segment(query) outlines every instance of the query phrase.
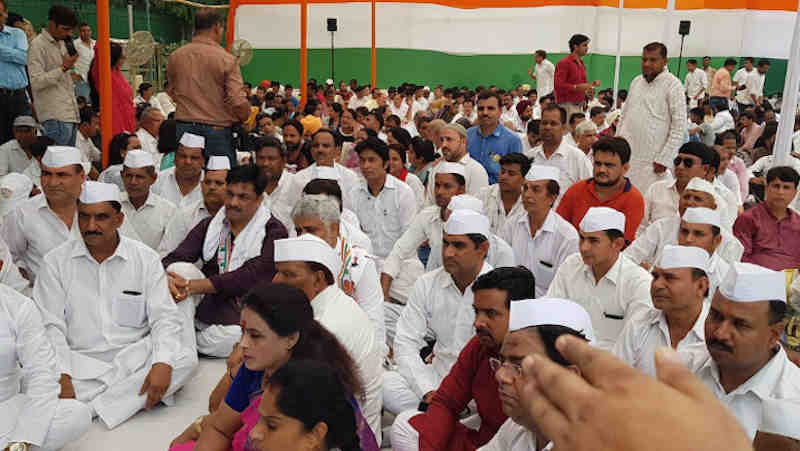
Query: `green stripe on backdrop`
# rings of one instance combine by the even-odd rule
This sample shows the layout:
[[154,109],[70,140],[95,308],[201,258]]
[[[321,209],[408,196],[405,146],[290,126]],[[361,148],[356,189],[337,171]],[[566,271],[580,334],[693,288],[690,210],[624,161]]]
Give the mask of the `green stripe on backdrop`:
[[[377,68],[378,86],[383,87],[396,86],[404,82],[411,82],[424,85],[465,86],[472,88],[478,85],[496,85],[504,89],[526,83],[535,84],[526,73],[532,62],[531,55],[458,55],[432,51],[401,49],[379,49],[377,51]],[[244,79],[255,84],[262,79],[277,80],[292,83],[295,87],[299,82],[299,49],[257,49],[251,62],[242,69]],[[367,83],[370,78],[370,49],[360,48],[335,49],[335,76],[337,81],[355,78],[361,83]],[[613,86],[615,57],[611,55],[591,54],[586,58],[589,80],[601,80],[603,88]],[[308,53],[309,78],[314,78],[321,82],[330,77],[330,65],[331,57],[329,49],[310,49]],[[765,84],[765,93],[781,92],[783,88],[787,61],[773,59]],[[620,89],[626,89],[632,79],[641,72],[640,56],[625,56],[621,58]],[[677,58],[670,58],[669,66],[672,73],[677,73]],[[720,67],[726,57],[712,58],[712,66]],[[566,54],[550,54],[547,58],[555,63]],[[681,79],[685,77],[685,57],[682,64]]]

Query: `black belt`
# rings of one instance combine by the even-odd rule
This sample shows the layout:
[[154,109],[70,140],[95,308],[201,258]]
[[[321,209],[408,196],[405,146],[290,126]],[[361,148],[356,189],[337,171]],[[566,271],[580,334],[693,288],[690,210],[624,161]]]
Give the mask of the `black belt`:
[[231,128],[231,126],[223,126],[211,124],[196,122],[177,120],[176,119],[176,123],[190,125],[199,126],[212,127],[210,128],[222,129]]
[[14,89],[0,88],[0,95],[4,95],[9,96],[17,95],[25,93],[25,89],[24,88],[18,89]]

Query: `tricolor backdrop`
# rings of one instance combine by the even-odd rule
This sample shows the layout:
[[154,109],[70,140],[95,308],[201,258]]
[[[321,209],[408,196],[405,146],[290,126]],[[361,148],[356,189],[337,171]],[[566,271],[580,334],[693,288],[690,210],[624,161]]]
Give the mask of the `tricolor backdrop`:
[[[671,72],[676,73],[681,40],[677,32],[680,20],[692,20],[691,33],[685,40],[681,78],[686,73],[685,60],[711,55],[714,67],[719,67],[725,58],[748,56],[771,58],[772,64],[766,82],[765,93],[782,92],[798,0],[624,0],[624,8],[619,12],[617,0],[453,0],[405,1],[391,0],[375,2],[376,83],[380,87],[392,86],[406,81],[429,85],[468,86],[495,84],[505,89],[522,83],[533,83],[526,72],[532,63],[532,51],[545,49],[554,63],[568,53],[568,40],[572,34],[583,33],[591,37],[590,54],[586,57],[589,79],[601,80],[603,87],[613,87],[618,21],[622,21],[620,88],[626,88],[633,77],[639,74],[641,49],[647,42],[660,41],[668,46]],[[331,76],[330,34],[326,29],[327,18],[337,18],[339,29],[335,34],[335,77],[337,81],[356,78],[363,84],[371,80],[372,3],[329,0],[232,0],[229,21],[229,37],[248,40],[256,50],[252,62],[242,69],[245,80],[275,79],[297,85],[301,80],[301,10],[306,7],[307,76],[321,81]]]

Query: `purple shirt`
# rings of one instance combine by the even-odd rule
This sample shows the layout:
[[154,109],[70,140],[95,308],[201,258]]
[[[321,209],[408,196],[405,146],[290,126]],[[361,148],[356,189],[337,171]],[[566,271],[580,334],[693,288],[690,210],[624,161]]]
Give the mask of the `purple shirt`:
[[[208,261],[202,261],[202,272],[214,286],[216,293],[206,294],[196,310],[196,318],[205,324],[239,325],[241,308],[238,299],[245,294],[258,282],[264,280],[272,280],[276,271],[274,260],[274,240],[289,237],[284,225],[274,217],[270,217],[265,226],[267,230],[262,244],[260,256],[248,260],[236,270],[220,274],[216,254]],[[193,263],[202,258],[204,241],[208,227],[213,217],[209,217],[197,224],[175,250],[161,260],[164,268],[175,262],[186,262]]]
[[744,252],[741,261],[755,264],[778,271],[789,269],[800,268],[800,215],[792,210],[788,210],[789,215],[779,221],[770,213],[764,204],[760,204],[744,212],[737,219],[733,228],[734,235],[744,245]]

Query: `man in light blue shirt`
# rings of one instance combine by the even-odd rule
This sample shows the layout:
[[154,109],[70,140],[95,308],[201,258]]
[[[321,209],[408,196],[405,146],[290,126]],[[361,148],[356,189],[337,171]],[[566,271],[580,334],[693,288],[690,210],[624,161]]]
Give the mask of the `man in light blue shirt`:
[[467,133],[467,150],[471,157],[481,163],[486,170],[490,184],[496,184],[500,169],[499,160],[505,155],[511,153],[521,153],[522,148],[519,136],[502,125],[499,121],[502,112],[501,107],[501,100],[497,92],[485,91],[479,95],[477,104],[479,125],[469,129]]
[[28,85],[28,80],[25,69],[28,56],[28,42],[25,34],[21,29],[5,26],[8,15],[7,6],[5,0],[0,0],[0,144],[4,143],[13,138],[12,129],[13,122],[16,117],[28,113],[29,105],[25,89]]

